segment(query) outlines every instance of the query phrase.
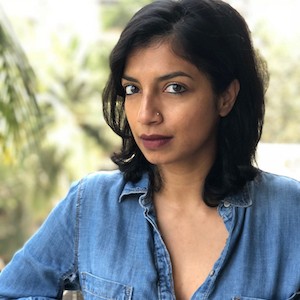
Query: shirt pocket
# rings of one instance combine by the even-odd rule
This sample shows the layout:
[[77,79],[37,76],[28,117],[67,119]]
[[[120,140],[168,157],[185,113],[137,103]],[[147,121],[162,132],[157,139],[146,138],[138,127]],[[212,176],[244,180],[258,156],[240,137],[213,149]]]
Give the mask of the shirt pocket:
[[270,300],[268,299],[260,298],[246,297],[240,296],[236,296],[230,299],[233,300]]
[[[236,296],[231,299],[233,300],[272,300],[270,299],[256,298],[250,297]],[[286,299],[281,299],[284,300],[300,300],[300,292],[296,292],[298,293],[295,293],[290,297]]]
[[300,291],[296,293],[295,293],[289,298],[286,300],[300,300]]
[[82,276],[82,291],[84,299],[85,300],[131,300],[132,298],[133,287],[116,282],[100,278],[89,273],[85,272],[81,274]]

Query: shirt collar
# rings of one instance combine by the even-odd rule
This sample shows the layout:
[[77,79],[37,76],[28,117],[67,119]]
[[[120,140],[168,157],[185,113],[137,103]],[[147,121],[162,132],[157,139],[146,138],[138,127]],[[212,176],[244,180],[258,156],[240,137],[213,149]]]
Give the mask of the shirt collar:
[[[240,207],[248,207],[252,205],[251,188],[258,179],[259,174],[254,180],[246,183],[242,190],[237,193],[228,196],[224,199],[223,203],[227,202],[233,206]],[[138,182],[134,183],[129,181],[125,185],[123,190],[119,198],[119,202],[123,201],[130,195],[142,195],[146,196],[149,188],[149,177],[147,173],[144,173],[142,177]],[[147,203],[152,201],[147,197],[143,197],[142,202],[143,205],[149,204]]]
[[149,187],[149,177],[147,173],[144,173],[142,177],[138,182],[134,183],[130,181],[126,182],[122,192],[119,198],[119,202],[120,202],[124,201],[127,197],[127,196],[136,194],[137,195],[146,195],[148,191]]
[[221,202],[226,203],[228,203],[233,206],[240,207],[248,207],[252,205],[252,201],[248,188],[248,183],[241,191],[233,195],[227,196],[224,201]]
[[247,182],[245,186],[242,189],[242,190],[232,195],[227,196],[224,200],[223,203],[227,202],[233,206],[240,207],[247,207],[251,206],[253,202],[252,197],[253,192],[252,191],[255,186],[260,180],[261,177],[259,173],[254,179],[254,180]]

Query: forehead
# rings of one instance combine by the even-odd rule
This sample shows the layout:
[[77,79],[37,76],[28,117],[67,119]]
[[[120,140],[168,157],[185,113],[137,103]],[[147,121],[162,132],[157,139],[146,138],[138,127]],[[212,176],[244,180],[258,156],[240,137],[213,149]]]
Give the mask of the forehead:
[[188,70],[192,72],[199,72],[198,68],[193,64],[185,59],[174,52],[172,45],[169,41],[156,41],[146,46],[136,48],[129,54],[126,60],[125,66],[124,73],[131,72],[138,72],[142,75],[144,72],[148,73],[154,70],[171,71],[177,69],[183,69]]

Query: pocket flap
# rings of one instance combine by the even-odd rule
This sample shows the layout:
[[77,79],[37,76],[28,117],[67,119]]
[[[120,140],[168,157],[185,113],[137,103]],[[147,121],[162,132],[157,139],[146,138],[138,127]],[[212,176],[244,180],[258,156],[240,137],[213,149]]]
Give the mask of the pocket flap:
[[87,298],[91,295],[97,297],[101,299],[118,300],[130,300],[132,297],[132,293],[133,287],[129,286],[112,281],[101,278],[85,272],[81,274],[82,276],[82,291],[87,294]]

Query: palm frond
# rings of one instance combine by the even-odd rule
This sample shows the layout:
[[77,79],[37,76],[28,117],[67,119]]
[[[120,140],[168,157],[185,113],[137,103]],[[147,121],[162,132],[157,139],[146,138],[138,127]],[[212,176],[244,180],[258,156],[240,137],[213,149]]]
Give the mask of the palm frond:
[[26,56],[17,39],[9,21],[0,6],[0,157],[5,161],[10,162],[14,159],[19,157],[23,150],[36,146],[42,122],[41,121],[39,108],[37,103],[35,90],[36,84],[36,78],[33,70]]

